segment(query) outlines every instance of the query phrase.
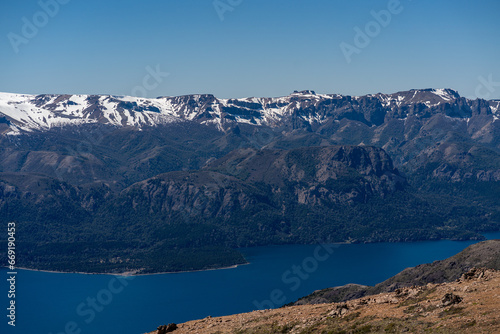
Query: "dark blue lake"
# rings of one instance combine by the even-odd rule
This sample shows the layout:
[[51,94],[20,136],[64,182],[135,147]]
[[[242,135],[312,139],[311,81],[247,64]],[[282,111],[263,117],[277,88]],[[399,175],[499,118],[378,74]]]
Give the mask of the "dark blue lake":
[[[7,273],[5,269],[0,270],[0,297],[2,313],[0,328],[0,333],[23,333],[29,331],[37,333],[90,333],[118,332],[125,334],[136,334],[154,330],[159,325],[171,322],[182,322],[208,316],[218,316],[250,311],[263,307],[278,306],[293,301],[318,289],[353,283],[372,285],[382,281],[408,267],[446,258],[459,252],[474,242],[470,241],[433,241],[412,243],[390,243],[323,246],[307,245],[274,246],[245,249],[244,253],[250,264],[230,269],[186,273],[140,276],[126,279],[108,275],[64,274],[18,270],[16,286],[16,328],[7,325]],[[500,238],[500,232],[486,235],[489,239]]]

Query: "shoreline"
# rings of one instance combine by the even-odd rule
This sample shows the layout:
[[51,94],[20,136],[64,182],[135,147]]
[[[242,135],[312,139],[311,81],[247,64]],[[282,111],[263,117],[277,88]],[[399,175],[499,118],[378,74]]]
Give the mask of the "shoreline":
[[[100,275],[123,276],[127,277],[134,276],[147,276],[152,275],[171,274],[192,273],[197,272],[219,270],[234,269],[240,266],[247,265],[251,263],[247,261],[247,262],[224,267],[216,268],[204,269],[181,271],[164,272],[150,273],[136,274],[136,271],[131,271],[119,273],[93,273],[89,272],[67,271],[62,271],[46,270],[27,268],[20,267],[16,267],[15,269],[59,274],[73,274],[96,275]],[[484,232],[481,234],[484,238],[483,240],[479,240],[469,239],[470,241],[474,241],[481,242],[479,241],[489,240],[500,239],[500,230],[495,232]],[[357,244],[351,240],[345,240],[347,241],[330,243],[341,246],[342,245],[346,245]],[[432,241],[436,240],[421,240],[419,241],[408,241],[403,243],[419,242]],[[440,239],[440,240],[463,241],[468,241],[466,240],[462,240]],[[8,266],[2,267],[8,271]],[[272,246],[282,246],[280,245],[269,245]],[[494,235],[493,239],[491,237]]]
[[[41,272],[59,274],[72,274],[95,275],[100,275],[123,276],[127,277],[134,276],[147,276],[152,275],[171,274],[192,273],[197,272],[219,270],[234,269],[240,266],[247,265],[251,262],[245,262],[247,263],[238,264],[224,267],[216,268],[205,269],[182,271],[164,272],[136,274],[135,270],[121,273],[95,273],[87,272],[67,271],[62,271],[46,270],[27,268],[19,267],[15,267],[15,270],[21,270]],[[8,270],[8,267],[4,267],[2,268]]]

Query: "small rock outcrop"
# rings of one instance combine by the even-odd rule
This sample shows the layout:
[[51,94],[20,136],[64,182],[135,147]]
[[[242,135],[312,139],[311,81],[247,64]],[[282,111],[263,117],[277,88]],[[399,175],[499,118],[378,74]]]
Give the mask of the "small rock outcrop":
[[341,317],[348,313],[349,309],[348,305],[346,303],[342,303],[340,304],[336,304],[333,309],[328,315],[334,317]]
[[463,298],[455,294],[451,293],[446,293],[443,297],[441,301],[441,306],[444,307],[450,306],[453,305],[460,303],[463,299]]
[[487,269],[483,268],[472,268],[471,270],[466,273],[464,273],[460,279],[462,281],[467,281],[475,279],[480,279],[484,276]]
[[171,324],[159,326],[157,329],[157,330],[156,334],[164,334],[169,333],[174,331],[178,328],[176,324],[174,323],[169,323]]

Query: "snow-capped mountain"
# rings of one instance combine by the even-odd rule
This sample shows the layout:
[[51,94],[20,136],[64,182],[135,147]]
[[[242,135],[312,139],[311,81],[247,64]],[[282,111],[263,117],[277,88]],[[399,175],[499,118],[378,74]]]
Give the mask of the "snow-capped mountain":
[[181,121],[194,121],[201,124],[214,125],[221,129],[231,124],[242,123],[275,127],[292,127],[317,126],[330,121],[338,121],[344,118],[363,122],[368,125],[381,125],[387,117],[403,119],[411,115],[423,117],[430,114],[443,113],[451,117],[468,118],[475,114],[493,114],[496,121],[500,101],[469,100],[462,97],[455,91],[450,89],[425,89],[405,91],[391,94],[374,94],[357,97],[345,96],[334,94],[317,94],[313,91],[294,92],[288,96],[272,98],[257,98],[221,99],[209,94],[151,98],[103,95],[35,95],[0,93],[0,129],[1,133],[16,134],[38,130],[45,130],[55,127],[93,123],[98,123],[119,126],[145,127]]

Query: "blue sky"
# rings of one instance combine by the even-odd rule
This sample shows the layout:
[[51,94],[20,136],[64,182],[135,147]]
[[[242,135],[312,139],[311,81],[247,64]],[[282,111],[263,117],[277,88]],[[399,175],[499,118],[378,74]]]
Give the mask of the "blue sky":
[[[286,95],[295,90],[311,89],[321,93],[337,93],[355,95],[381,92],[388,93],[415,88],[454,88],[467,97],[474,97],[481,91],[481,97],[500,98],[500,0],[462,1],[400,0],[373,1],[329,0],[164,0],[158,1],[98,0],[43,0],[55,14],[35,0],[1,0],[0,8],[0,91],[22,93],[66,93],[132,95],[140,90],[148,97],[197,93],[212,93],[219,97],[276,96]],[[358,49],[351,55],[349,64],[340,46],[342,42]],[[364,35],[369,28],[369,43],[356,43],[356,26]],[[390,23],[379,24],[372,13],[390,13]],[[163,74],[155,79],[147,74],[156,68]],[[26,28],[26,21],[37,29],[36,34]],[[488,80],[496,84],[485,85]]]

